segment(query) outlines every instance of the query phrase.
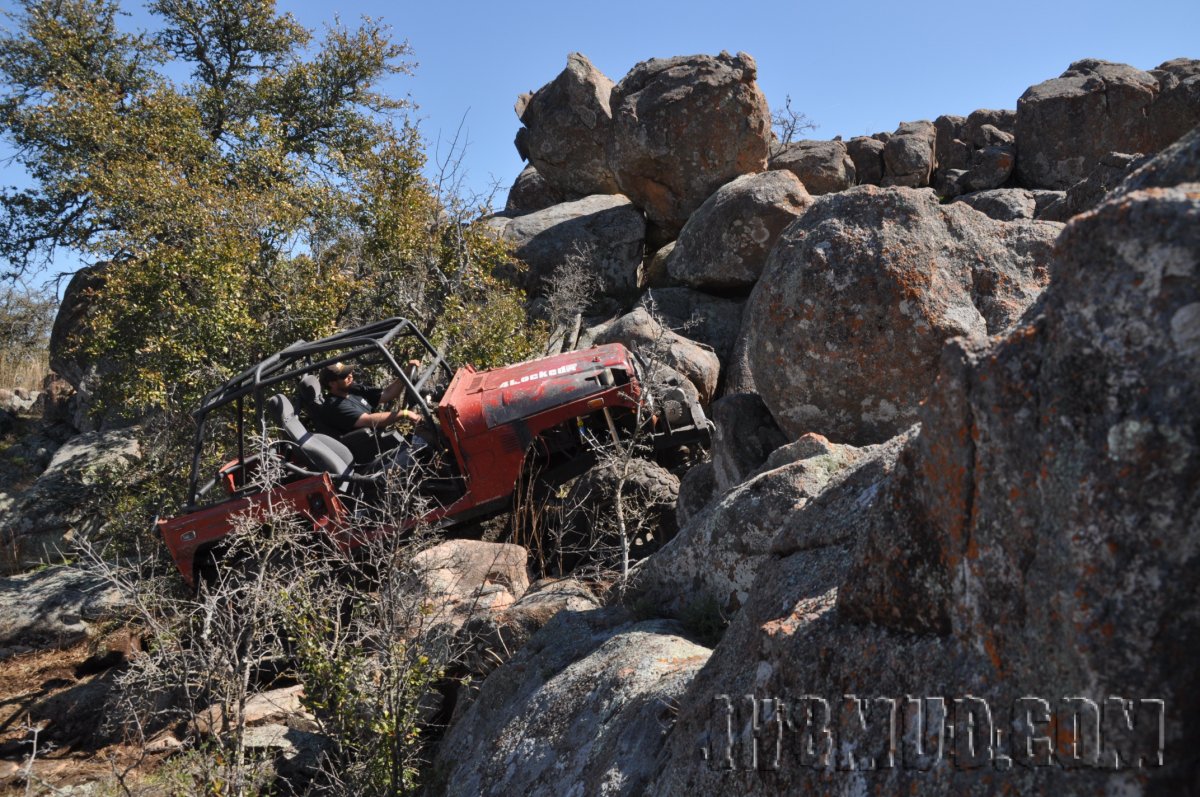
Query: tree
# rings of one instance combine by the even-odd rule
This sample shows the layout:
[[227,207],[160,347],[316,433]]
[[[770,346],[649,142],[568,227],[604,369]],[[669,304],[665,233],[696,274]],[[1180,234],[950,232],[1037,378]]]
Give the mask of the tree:
[[[185,407],[232,372],[297,339],[322,336],[357,316],[404,312],[432,325],[441,318],[487,320],[476,308],[496,297],[511,328],[522,296],[490,280],[493,257],[475,233],[443,214],[445,204],[420,173],[425,161],[418,134],[405,118],[406,102],[383,95],[376,87],[387,75],[411,73],[408,44],[393,42],[386,26],[366,18],[356,30],[333,24],[319,43],[289,15],[277,15],[273,0],[157,0],[149,6],[161,26],[154,32],[122,33],[114,0],[21,0],[14,32],[0,39],[0,70],[8,89],[0,101],[0,123],[33,185],[0,194],[0,252],[11,280],[43,265],[61,248],[106,266],[86,331],[75,343],[81,357],[103,358],[115,368],[105,387],[108,405]],[[520,348],[520,331],[475,323],[458,339],[501,337]],[[177,85],[164,75],[173,63],[191,68],[189,80]],[[409,284],[434,286],[416,294],[395,289]]]

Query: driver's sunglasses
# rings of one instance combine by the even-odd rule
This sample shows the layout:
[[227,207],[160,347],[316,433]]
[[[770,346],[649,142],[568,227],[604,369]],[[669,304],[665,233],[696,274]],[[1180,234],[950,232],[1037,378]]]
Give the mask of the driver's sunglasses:
[[336,382],[337,381],[344,381],[353,375],[353,371],[350,371],[337,378]]

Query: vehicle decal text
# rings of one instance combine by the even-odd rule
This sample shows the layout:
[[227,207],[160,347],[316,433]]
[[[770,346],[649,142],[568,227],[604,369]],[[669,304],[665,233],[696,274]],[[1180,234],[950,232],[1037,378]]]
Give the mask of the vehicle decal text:
[[546,370],[541,370],[527,374],[519,378],[504,381],[498,387],[502,389],[512,386],[538,380],[569,373],[576,371],[578,367],[578,363],[572,363],[560,367]]

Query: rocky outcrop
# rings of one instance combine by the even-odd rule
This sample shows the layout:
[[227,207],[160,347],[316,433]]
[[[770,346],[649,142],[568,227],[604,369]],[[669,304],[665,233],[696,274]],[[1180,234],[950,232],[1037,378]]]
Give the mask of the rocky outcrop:
[[566,195],[618,194],[616,179],[609,166],[607,152],[612,134],[612,114],[609,101],[614,84],[581,53],[570,53],[566,68],[552,81],[531,95],[523,95],[518,99],[515,110],[524,127],[517,133],[516,144],[518,151],[548,184]]
[[533,165],[528,165],[517,177],[509,191],[505,207],[505,213],[510,216],[522,215],[544,209],[566,201],[564,194],[545,180]]
[[[76,436],[54,449],[46,468],[27,489],[9,493],[7,484],[0,495],[0,573],[15,573],[40,564],[60,561],[71,549],[72,540],[92,537],[100,531],[103,518],[89,505],[108,486],[113,475],[122,472],[142,457],[141,447],[134,429],[122,429],[103,433],[91,432]],[[44,454],[49,454],[54,441],[46,441]]]
[[545,291],[545,283],[555,270],[570,258],[581,258],[598,279],[601,291],[607,295],[622,296],[636,290],[645,236],[645,221],[641,214],[626,197],[618,195],[594,195],[517,217],[495,216],[485,222],[499,237],[512,245],[515,254],[529,269],[519,276],[523,284],[533,295]]
[[670,287],[645,291],[638,304],[660,317],[667,326],[690,340],[706,345],[716,353],[722,364],[728,361],[741,326],[744,299],[718,297],[685,287]]
[[75,568],[61,566],[46,568],[30,573],[8,578],[0,578],[0,661],[16,655],[49,647],[67,647],[95,635],[98,623],[116,618],[125,604],[125,598],[115,586],[93,574]]
[[[746,603],[761,566],[771,557],[776,538],[786,534],[806,539],[808,547],[843,545],[854,538],[846,532],[827,526],[795,526],[805,520],[800,510],[834,484],[854,473],[857,464],[880,458],[879,468],[890,467],[899,445],[863,449],[831,443],[818,435],[805,435],[786,452],[792,461],[770,465],[725,492],[718,491],[714,500],[692,517],[671,542],[653,557],[640,564],[631,586],[640,599],[669,614],[686,615],[708,604],[728,619]],[[859,476],[860,491],[879,480],[878,468]]]
[[1050,222],[997,222],[960,203],[942,206],[932,190],[860,188],[822,197],[781,236],[747,305],[742,335],[755,386],[783,429],[792,437],[815,431],[835,440],[859,445],[887,440],[915,422],[917,407],[932,386],[942,343],[951,336],[1000,332],[1015,321],[1045,285],[1051,245],[1061,227]]
[[766,461],[771,453],[789,441],[775,422],[769,410],[757,394],[743,393],[724,396],[712,405],[711,416],[716,427],[712,447],[712,460],[715,491],[723,492],[742,482]]
[[671,278],[677,282],[698,289],[715,291],[751,288],[760,275],[767,256],[781,231],[810,205],[812,200],[801,181],[790,171],[782,170],[738,177],[720,188],[700,206],[684,226],[666,263]]
[[1025,189],[995,189],[979,191],[957,197],[954,201],[963,203],[992,218],[1001,221],[1029,220],[1036,218],[1038,206],[1037,199],[1033,192]]
[[885,147],[884,142],[872,137],[861,136],[852,138],[846,143],[847,153],[853,161],[855,169],[856,184],[862,184],[881,185],[884,174],[884,165],[883,154]]
[[844,190],[856,184],[855,161],[850,157],[845,143],[839,140],[825,141],[803,140],[786,144],[770,160],[769,169],[784,169],[790,171],[800,179],[808,193],[814,196]]
[[640,795],[659,769],[656,760],[673,720],[676,700],[708,657],[709,650],[685,639],[679,626],[665,621],[633,622],[623,611],[561,612],[507,665],[489,676],[474,704],[449,731],[439,747],[429,793],[436,795],[525,795],[535,797],[565,795]]
[[883,151],[885,173],[881,184],[885,186],[925,187],[930,185],[936,162],[935,150],[936,140],[936,130],[932,122],[922,121],[902,123],[886,142]]
[[432,626],[443,626],[456,631],[473,616],[499,612],[509,608],[530,588],[527,560],[528,553],[522,546],[471,540],[449,540],[422,551],[413,557],[412,568],[421,595],[426,605],[425,615]]
[[641,61],[613,89],[611,101],[615,131],[610,151],[610,162],[622,192],[644,209],[650,221],[670,232],[679,231],[692,213],[720,186],[738,176],[766,170],[770,125],[767,103],[756,83],[757,66],[751,56],[722,53],[716,57],[703,55]]
[[[920,434],[903,446],[895,466],[865,492],[848,477],[802,510],[807,528],[845,528],[854,546],[840,549],[781,534],[724,638],[688,689],[652,794],[711,794],[737,779],[746,793],[819,792],[840,769],[872,767],[872,783],[881,793],[992,794],[998,783],[1015,792],[1102,793],[1123,782],[1146,794],[1185,791],[1194,777],[1196,656],[1200,638],[1199,575],[1190,562],[1200,540],[1200,506],[1194,485],[1200,471],[1195,372],[1200,352],[1200,183],[1130,192],[1073,221],[1062,234],[1049,288],[1037,308],[1001,341],[963,340],[945,350],[937,386],[922,412]],[[887,735],[871,735],[868,704],[861,726],[838,719],[848,694],[894,697],[897,712],[912,710],[903,696],[945,696],[946,722],[926,726],[935,744],[919,767],[909,745],[888,762]],[[755,769],[747,737],[723,735],[728,722],[749,732],[748,705],[729,718],[713,709],[713,694],[780,697],[790,705],[759,703],[766,723],[784,733],[777,771],[739,776],[728,769]],[[831,735],[806,749],[803,727],[780,722],[808,711]],[[962,728],[979,720],[1003,732],[973,749],[962,743]],[[1063,724],[1102,718],[1111,737],[1060,735]],[[1017,697],[1042,695],[1046,713],[1022,714]],[[968,694],[991,705],[986,719],[964,713]],[[1136,703],[1150,693],[1163,703]]]
[[107,263],[83,267],[73,275],[66,289],[53,325],[49,345],[50,369],[67,381],[76,391],[70,401],[68,421],[79,431],[94,431],[98,424],[92,415],[97,387],[112,370],[112,364],[104,358],[94,359],[81,351],[80,344],[87,333],[87,323],[92,310],[92,303],[105,284]]
[[1097,162],[1109,152],[1156,153],[1200,121],[1200,104],[1188,99],[1189,94],[1200,90],[1200,83],[1194,76],[1178,81],[1191,68],[1181,65],[1161,71],[1172,98],[1162,97],[1162,115],[1169,117],[1169,123],[1155,110],[1163,90],[1156,76],[1130,66],[1094,59],[1075,61],[1060,77],[1030,87],[1018,101],[1016,133],[1021,155],[1016,171],[1024,186],[1065,190],[1087,177]]
[[1151,108],[1147,123],[1158,140],[1167,143],[1173,142],[1200,123],[1200,59],[1179,58],[1165,62],[1149,72],[1159,81],[1159,95]]
[[701,403],[706,405],[714,399],[720,372],[720,361],[713,351],[662,326],[643,308],[639,307],[606,327],[595,339],[595,345],[619,342],[633,351],[641,353],[646,362],[663,365],[680,373],[696,388]]

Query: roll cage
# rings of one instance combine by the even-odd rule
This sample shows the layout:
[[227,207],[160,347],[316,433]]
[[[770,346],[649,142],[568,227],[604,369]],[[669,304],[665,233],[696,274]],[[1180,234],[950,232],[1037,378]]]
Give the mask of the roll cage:
[[[245,370],[205,396],[192,416],[197,425],[185,511],[194,511],[200,504],[200,500],[215,483],[215,479],[200,485],[205,436],[214,413],[232,405],[235,415],[237,446],[236,459],[220,471],[219,478],[230,479],[235,488],[245,488],[247,468],[252,459],[246,457],[247,397],[253,412],[253,426],[266,440],[268,429],[265,411],[267,392],[279,392],[281,384],[290,383],[335,362],[352,362],[357,366],[384,366],[402,381],[408,406],[420,412],[431,428],[438,430],[430,398],[421,391],[444,377],[446,385],[454,377],[454,369],[416,326],[406,318],[393,317],[311,342],[298,341]],[[391,352],[402,341],[419,352],[423,367],[413,380]]]

